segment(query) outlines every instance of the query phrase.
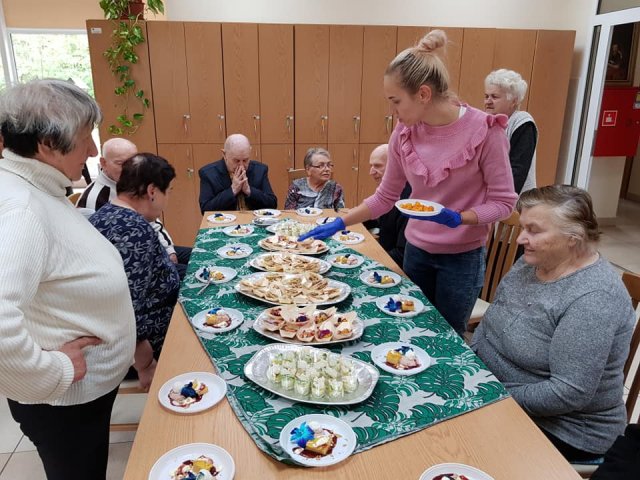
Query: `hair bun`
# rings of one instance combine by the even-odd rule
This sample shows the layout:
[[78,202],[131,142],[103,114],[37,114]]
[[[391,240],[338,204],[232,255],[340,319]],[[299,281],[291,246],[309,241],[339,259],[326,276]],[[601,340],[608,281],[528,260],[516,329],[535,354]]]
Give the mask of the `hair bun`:
[[447,39],[446,33],[442,30],[436,29],[438,30],[433,30],[426,34],[419,42],[417,48],[420,50],[428,53],[443,47],[445,46]]

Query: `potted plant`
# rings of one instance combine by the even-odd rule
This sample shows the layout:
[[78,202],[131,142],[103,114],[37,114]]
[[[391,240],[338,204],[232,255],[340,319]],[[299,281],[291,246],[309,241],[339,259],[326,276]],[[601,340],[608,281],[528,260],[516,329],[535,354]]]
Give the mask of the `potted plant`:
[[[133,134],[144,120],[144,111],[150,106],[150,102],[142,89],[138,89],[134,80],[131,75],[131,67],[138,62],[139,57],[136,52],[139,45],[146,41],[140,23],[144,18],[144,2],[140,0],[100,0],[99,5],[103,10],[105,18],[113,21],[114,27],[111,46],[104,53],[112,73],[117,78],[119,83],[114,90],[115,95],[122,98],[123,111],[117,118],[117,123],[108,127],[109,132],[114,135]],[[164,13],[163,0],[147,0],[145,8],[155,14]],[[132,95],[140,101],[140,111],[129,113],[128,108],[128,100]]]

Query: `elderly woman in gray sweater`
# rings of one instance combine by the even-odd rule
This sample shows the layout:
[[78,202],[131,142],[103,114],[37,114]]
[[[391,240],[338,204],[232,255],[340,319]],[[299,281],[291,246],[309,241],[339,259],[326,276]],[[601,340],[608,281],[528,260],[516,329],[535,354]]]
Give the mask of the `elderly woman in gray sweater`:
[[517,205],[523,230],[517,240],[524,248],[524,254],[501,282],[494,301],[474,335],[471,346],[555,446],[569,461],[583,461],[600,457],[625,429],[626,417],[623,396],[623,367],[627,356],[635,318],[630,298],[617,273],[597,252],[598,226],[588,193],[575,187],[555,185],[523,192]]

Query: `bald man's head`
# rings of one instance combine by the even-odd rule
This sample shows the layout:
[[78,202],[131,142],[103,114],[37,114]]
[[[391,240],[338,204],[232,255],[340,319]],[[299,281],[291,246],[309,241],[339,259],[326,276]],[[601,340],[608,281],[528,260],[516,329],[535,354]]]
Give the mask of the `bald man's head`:
[[100,164],[103,171],[109,178],[116,182],[119,180],[124,162],[138,153],[136,145],[132,142],[123,138],[112,138],[104,142],[102,149],[102,155],[100,159]]
[[371,153],[369,162],[370,166],[370,174],[375,181],[379,184],[384,174],[386,168],[388,151],[388,144],[384,144],[376,147]]
[[241,134],[231,134],[226,140],[222,151],[228,172],[234,172],[238,166],[243,166],[246,170],[248,167],[251,155],[251,145],[247,137]]

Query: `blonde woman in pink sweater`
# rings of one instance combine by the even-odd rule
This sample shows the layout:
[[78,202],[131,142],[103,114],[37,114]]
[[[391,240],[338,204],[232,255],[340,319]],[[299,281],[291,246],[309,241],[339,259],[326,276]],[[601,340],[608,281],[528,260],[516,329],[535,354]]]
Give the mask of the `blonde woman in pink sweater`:
[[485,243],[491,223],[509,216],[516,201],[508,154],[509,148],[505,130],[508,118],[503,115],[493,116],[459,102],[449,90],[447,69],[437,53],[446,43],[446,34],[438,29],[427,34],[417,45],[402,52],[387,67],[384,79],[384,91],[399,121],[389,141],[388,165],[381,183],[374,194],[344,216],[331,223],[318,227],[302,237],[326,238],[349,225],[376,218],[392,209],[407,181],[412,187],[412,198],[434,201],[446,207],[438,215],[409,220],[406,230],[407,245],[402,268],[457,332],[462,333],[483,283],[485,263]]

